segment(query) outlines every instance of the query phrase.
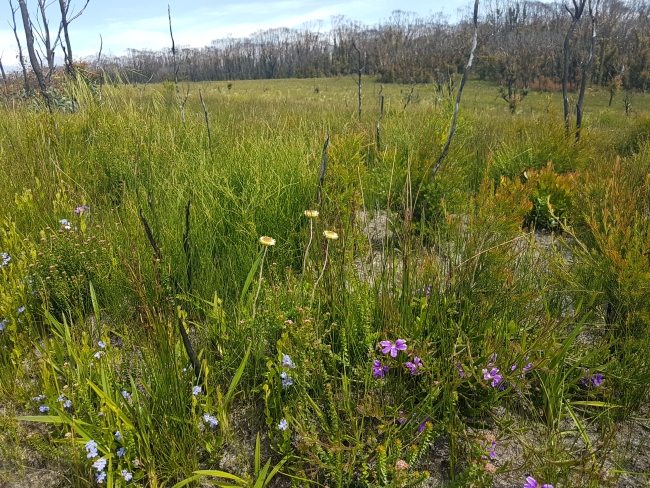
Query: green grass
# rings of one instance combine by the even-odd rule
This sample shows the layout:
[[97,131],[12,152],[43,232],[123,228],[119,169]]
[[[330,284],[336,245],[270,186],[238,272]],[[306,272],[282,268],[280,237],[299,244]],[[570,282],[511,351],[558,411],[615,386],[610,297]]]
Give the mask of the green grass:
[[[650,277],[647,256],[649,158],[647,136],[650,96],[635,94],[630,115],[625,115],[621,93],[609,108],[609,93],[588,91],[582,142],[564,134],[559,94],[530,92],[513,115],[493,84],[471,81],[464,92],[458,131],[435,182],[429,176],[448,134],[454,99],[420,84],[405,108],[410,86],[384,85],[364,79],[363,117],[357,118],[356,86],[351,78],[192,84],[183,125],[172,85],[105,86],[101,103],[95,88],[81,83],[68,86],[80,109],[53,114],[9,101],[0,109],[1,249],[13,259],[0,269],[0,404],[5,476],[35,464],[23,454],[29,445],[73,486],[92,486],[97,472],[90,464],[102,455],[107,461],[107,486],[124,486],[123,469],[141,486],[170,486],[229,471],[235,484],[260,488],[281,479],[332,486],[419,486],[430,476],[451,486],[490,486],[495,475],[523,480],[529,472],[555,486],[605,486],[628,468],[626,449],[610,449],[618,423],[635,419],[647,404]],[[540,245],[522,228],[540,216],[559,233],[557,246]],[[316,204],[323,142],[331,135],[322,203]],[[438,459],[432,443],[446,443],[448,471],[426,472]],[[408,349],[394,357],[382,354],[378,342],[405,339]],[[186,329],[202,373],[196,377],[180,333]],[[376,217],[385,238],[369,236],[362,211]],[[311,234],[306,209],[319,209],[304,275],[303,260]],[[380,89],[386,100],[379,148],[375,140]],[[520,446],[521,459],[508,458],[501,447],[509,442]],[[199,88],[209,111],[212,151],[208,140]],[[277,240],[261,259],[263,234]],[[85,443],[97,441],[98,456],[88,458]],[[490,459],[491,433],[497,433],[496,460]],[[49,430],[27,435],[35,423],[47,423]],[[335,230],[340,239],[327,242],[322,231]],[[555,175],[537,176],[550,160]],[[252,445],[259,431],[265,451]],[[531,443],[528,428],[540,438]]]

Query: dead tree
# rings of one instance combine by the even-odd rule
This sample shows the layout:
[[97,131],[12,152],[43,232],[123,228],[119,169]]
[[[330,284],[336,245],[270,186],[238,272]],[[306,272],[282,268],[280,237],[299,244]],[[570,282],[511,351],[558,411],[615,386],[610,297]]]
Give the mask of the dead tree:
[[36,33],[40,39],[41,43],[45,49],[44,56],[47,62],[48,71],[44,78],[49,82],[54,71],[55,63],[55,51],[56,47],[59,42],[62,28],[62,24],[60,24],[57,36],[53,43],[51,40],[49,25],[46,14],[46,0],[38,0],[40,19],[37,16],[37,20],[40,28],[36,30]]
[[4,82],[6,83],[7,80],[6,75],[2,62],[2,57],[4,53],[1,55],[0,56],[0,71],[2,75],[3,81]]
[[61,27],[63,31],[65,42],[65,46],[62,45],[65,60],[66,70],[70,75],[74,75],[73,57],[68,29],[69,24],[83,14],[90,0],[86,0],[83,8],[76,14],[69,18],[69,11],[72,0],[59,0],[59,4],[61,12]]
[[31,65],[37,79],[38,84],[47,107],[51,114],[52,109],[45,81],[37,54],[35,48],[35,41],[32,29],[32,25],[30,19],[25,0],[18,0],[24,27],[27,47]]
[[473,23],[474,31],[471,49],[466,67],[462,77],[457,95],[452,122],[449,135],[442,152],[432,172],[431,181],[433,181],[448,151],[456,129],[459,108],[463,89],[466,83],[472,64],[477,44],[478,30],[478,16],[479,0],[475,0],[473,16]]
[[103,38],[100,32],[100,47],[98,55],[97,64],[97,68],[99,79],[99,100],[101,103],[103,96],[103,89],[104,73],[101,67],[101,57],[103,46]]
[[[178,83],[178,76],[179,66],[177,65],[175,44],[173,36],[172,27],[170,7],[168,3],[168,12],[170,35],[172,43],[172,55],[174,75],[174,80],[176,97],[179,104],[179,107],[183,124],[185,123],[184,107],[186,103],[189,96],[189,84],[184,100],[181,101],[180,97],[180,93]],[[210,144],[210,151],[211,149],[211,142]],[[209,127],[208,130],[209,133]]]
[[24,80],[25,92],[28,93],[30,92],[30,88],[28,78],[26,66],[21,43],[17,31],[17,27],[16,23],[15,14],[19,7],[14,8],[11,0],[9,0],[10,7],[12,14],[12,18],[13,24],[10,24],[14,33],[15,37],[18,47],[18,56],[21,67],[23,72]]
[[587,0],[571,0],[573,5],[573,10],[566,5],[563,5],[571,17],[571,22],[566,34],[563,47],[564,58],[562,82],[564,114],[566,132],[569,133],[570,129],[569,110],[568,89],[570,42],[575,28],[581,17]]
[[596,31],[597,27],[598,11],[600,0],[595,0],[595,6],[592,4],[593,0],[589,0],[588,6],[591,23],[591,39],[589,56],[587,64],[582,74],[580,90],[578,102],[576,108],[576,141],[580,142],[583,113],[583,104],[587,81],[593,65],[594,59],[594,54],[596,42]]
[[361,62],[361,53],[354,42],[352,42],[352,48],[356,50],[358,58],[357,70],[358,80],[354,80],[358,87],[358,116],[361,120],[362,112],[362,73],[364,69]]

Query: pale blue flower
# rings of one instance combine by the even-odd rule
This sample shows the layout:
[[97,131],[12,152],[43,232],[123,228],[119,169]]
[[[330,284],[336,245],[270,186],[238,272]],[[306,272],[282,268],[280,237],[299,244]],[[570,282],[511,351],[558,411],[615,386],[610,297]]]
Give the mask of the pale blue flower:
[[201,394],[201,387],[197,385],[192,387],[192,394],[195,396],[199,396],[197,395]]
[[0,252],[0,268],[2,268],[7,265],[8,265],[12,258],[11,257],[8,253],[4,252]]
[[4,319],[0,321],[0,332],[2,332],[9,324],[8,320],[6,319]]
[[282,359],[282,366],[288,368],[295,368],[295,365],[288,354],[283,354]]
[[94,355],[94,356],[96,359],[100,359],[104,353],[104,351],[97,351]]
[[92,466],[99,471],[102,471],[105,467],[107,463],[106,459],[103,457],[101,457],[94,462]]
[[17,311],[19,312],[17,313],[23,313],[25,310],[25,306],[20,306],[22,307],[19,307]]
[[65,409],[68,409],[72,407],[72,403],[71,400],[68,399],[62,404]]
[[99,484],[103,484],[104,481],[106,477],[106,473],[103,471],[101,471],[95,474],[96,478],[96,482]]
[[125,390],[122,390],[121,394],[123,397],[123,398],[128,400],[131,396],[130,393]]
[[118,457],[122,457],[124,456],[126,451],[124,447],[122,447],[117,450],[116,454]]
[[216,417],[215,417],[207,413],[203,415],[203,420],[210,425],[211,428],[216,428],[219,423]]
[[121,474],[125,481],[127,481],[127,482],[131,480],[133,476],[131,472],[129,472],[125,469],[123,469],[121,473]]
[[39,411],[42,413],[45,413],[49,411],[50,409],[49,407],[43,404],[39,407]]
[[96,441],[92,440],[90,440],[85,444],[85,448],[87,452],[87,458],[93,458],[98,456],[97,449],[97,445]]
[[98,344],[99,347],[103,349],[106,347],[106,343],[102,341],[99,341]]
[[120,441],[121,441],[123,437],[122,436],[121,432],[119,430],[117,431],[116,431],[114,435],[117,440]]
[[279,421],[278,428],[283,431],[284,431],[288,428],[288,424],[287,420],[283,418],[280,422]]
[[280,375],[283,388],[286,388],[292,385],[293,385],[293,381],[291,377],[285,372],[282,372]]
[[56,402],[61,402],[65,401],[66,398],[64,394],[60,394],[58,398],[57,397]]

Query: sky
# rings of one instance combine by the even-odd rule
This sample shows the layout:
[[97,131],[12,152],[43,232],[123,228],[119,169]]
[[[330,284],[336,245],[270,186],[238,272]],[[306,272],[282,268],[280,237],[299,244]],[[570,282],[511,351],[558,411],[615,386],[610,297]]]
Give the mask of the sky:
[[[128,48],[156,50],[170,46],[167,5],[171,7],[174,38],[177,46],[203,47],[215,39],[227,37],[245,37],[258,30],[280,27],[298,27],[308,22],[322,19],[324,31],[328,29],[332,15],[341,15],[370,25],[389,17],[392,11],[399,10],[416,13],[422,16],[441,12],[453,19],[458,8],[468,5],[469,0],[275,0],[268,1],[254,0],[222,0],[218,1],[200,0],[90,0],[85,12],[69,26],[73,54],[75,58],[95,55],[99,49],[101,32],[104,54],[123,55]],[[0,0],[0,53],[5,68],[17,67],[17,45],[10,25],[11,13],[8,0]],[[48,0],[52,18],[60,19],[58,0]],[[36,0],[26,0],[31,13],[35,14],[37,5]],[[85,0],[73,0],[73,7],[76,12],[83,6]],[[59,23],[57,19],[50,26],[50,30],[56,30]],[[22,25],[19,11],[16,18],[20,32]],[[13,0],[14,8],[19,3]]]

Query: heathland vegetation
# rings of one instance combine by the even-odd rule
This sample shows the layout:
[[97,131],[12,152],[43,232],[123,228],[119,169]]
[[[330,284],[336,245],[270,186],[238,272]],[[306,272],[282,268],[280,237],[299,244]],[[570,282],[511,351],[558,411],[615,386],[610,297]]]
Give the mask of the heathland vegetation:
[[[640,52],[618,49],[623,30],[609,38],[626,70],[606,71],[605,59],[576,70],[574,81],[537,60],[511,83],[483,71],[490,38],[482,21],[474,77],[465,86],[454,138],[444,159],[461,72],[467,65],[467,45],[439,82],[428,51],[411,50],[426,76],[416,80],[413,66],[390,71],[385,57],[367,76],[362,58],[373,50],[351,34],[345,73],[304,72],[323,78],[238,80],[234,75],[186,83],[188,64],[175,47],[170,64],[143,73],[161,83],[140,83],[116,60],[86,66],[66,61],[67,74],[49,70],[47,63],[1,85],[0,129],[0,481],[11,486],[202,486],[209,482],[224,487],[306,486],[357,487],[643,487],[650,472],[648,421],[650,367],[650,98],[630,74]],[[647,27],[642,6],[609,2],[604,12],[622,8],[637,34]],[[601,53],[579,47],[581,20],[570,37],[566,18],[556,30],[571,41],[568,53]],[[472,35],[462,21],[449,38],[463,45]],[[580,137],[576,137],[574,108],[582,97],[584,110]],[[532,32],[521,27],[511,31],[532,42]],[[528,57],[504,54],[507,66]],[[377,46],[394,45],[365,31]],[[588,4],[575,0],[570,18]],[[567,98],[555,91],[567,81]],[[282,71],[261,78],[298,75]]]

